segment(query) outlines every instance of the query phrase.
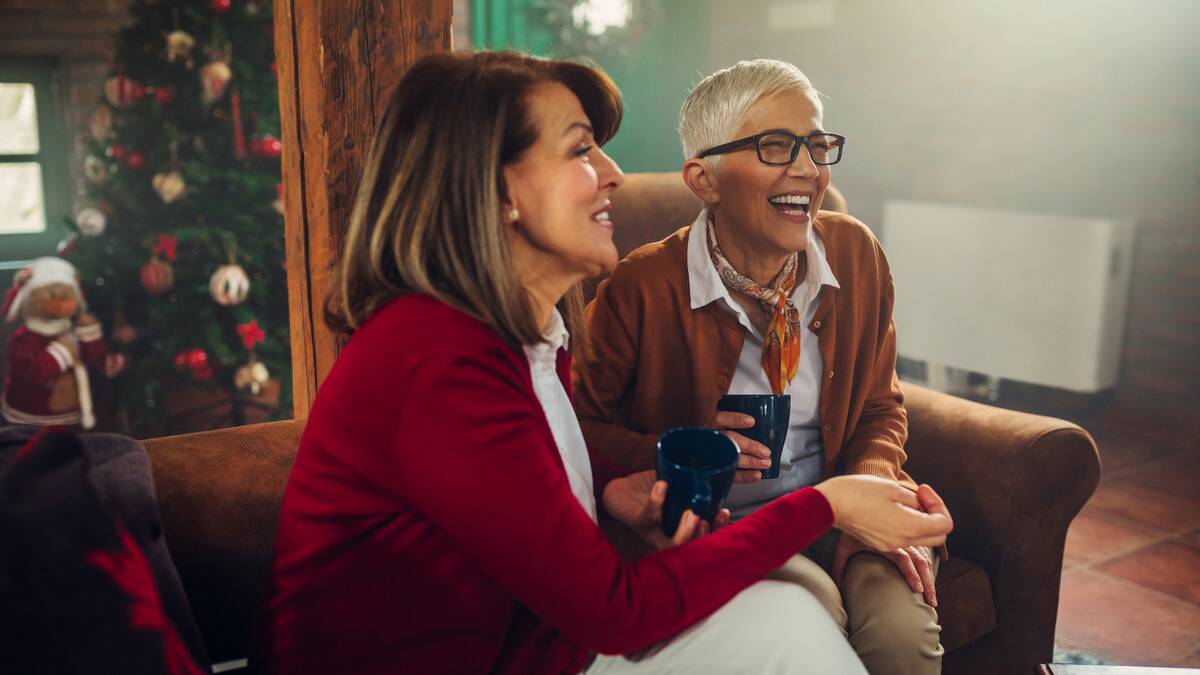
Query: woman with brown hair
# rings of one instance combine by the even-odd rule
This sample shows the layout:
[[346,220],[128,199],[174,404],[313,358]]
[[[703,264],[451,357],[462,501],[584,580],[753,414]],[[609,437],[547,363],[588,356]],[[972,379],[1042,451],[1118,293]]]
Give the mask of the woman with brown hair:
[[[840,480],[791,495],[743,522],[700,538],[710,528],[688,513],[673,541],[654,534],[666,486],[644,474],[629,475],[588,451],[570,405],[568,348],[581,346],[578,282],[615,266],[608,199],[624,180],[618,167],[597,147],[614,135],[622,115],[619,93],[605,74],[586,66],[504,53],[431,55],[411,67],[391,100],[368,157],[328,312],[331,324],[353,334],[316,397],[286,490],[261,641],[269,670],[276,672],[394,673],[398,672],[603,673],[661,672],[670,667],[727,672],[861,672],[861,667],[815,600],[796,586],[757,581],[835,523],[871,540],[877,531],[905,532],[882,543],[940,542],[952,526],[931,490],[917,496],[888,481]],[[628,564],[611,547],[596,524],[601,509],[667,550]],[[786,638],[770,629],[777,620],[789,627]]]

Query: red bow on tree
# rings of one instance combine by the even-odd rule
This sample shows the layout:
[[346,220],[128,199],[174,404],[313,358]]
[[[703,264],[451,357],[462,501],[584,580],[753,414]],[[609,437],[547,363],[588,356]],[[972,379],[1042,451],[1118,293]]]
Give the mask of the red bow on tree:
[[171,263],[175,262],[177,254],[177,238],[169,235],[164,235],[160,234],[153,251],[153,255],[160,256],[164,258]]
[[256,320],[251,320],[250,322],[237,325],[237,332],[242,338],[244,346],[248,349],[252,349],[257,344],[265,340],[265,333],[258,325]]

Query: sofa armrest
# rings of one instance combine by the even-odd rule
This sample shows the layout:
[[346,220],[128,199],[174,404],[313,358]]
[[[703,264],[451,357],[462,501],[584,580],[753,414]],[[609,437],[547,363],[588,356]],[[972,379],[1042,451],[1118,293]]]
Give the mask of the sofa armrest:
[[1065,539],[1068,526],[1096,488],[1100,475],[1100,459],[1093,439],[1081,427],[1065,421],[987,406],[905,383],[905,404],[909,414],[908,471],[920,482],[928,482],[943,496],[956,522],[949,543],[951,555],[964,557],[981,565],[990,576],[996,605],[997,629],[983,640],[991,642],[988,652],[1003,655],[1015,669],[1030,668],[1051,658]]

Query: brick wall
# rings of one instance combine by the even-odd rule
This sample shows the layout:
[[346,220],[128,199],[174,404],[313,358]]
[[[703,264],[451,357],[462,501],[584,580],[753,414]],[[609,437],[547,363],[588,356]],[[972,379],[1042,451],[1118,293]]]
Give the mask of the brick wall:
[[111,35],[127,21],[129,0],[0,0],[0,56],[47,57],[56,59],[59,64],[57,83],[61,89],[66,109],[62,111],[71,149],[70,165],[72,186],[81,187],[81,168],[86,149],[83,141],[88,133],[88,120],[103,90],[105,79],[109,72]]

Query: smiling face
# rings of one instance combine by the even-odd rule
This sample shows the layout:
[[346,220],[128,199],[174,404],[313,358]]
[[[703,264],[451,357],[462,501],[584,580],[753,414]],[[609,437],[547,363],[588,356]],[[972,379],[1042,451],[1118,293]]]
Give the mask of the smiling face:
[[538,275],[564,279],[566,286],[587,277],[609,271],[615,267],[618,254],[612,239],[614,226],[609,219],[610,204],[609,197],[624,181],[623,174],[612,159],[600,150],[593,137],[591,124],[578,98],[564,84],[544,82],[534,87],[528,96],[529,115],[539,137],[517,160],[503,169],[510,202],[505,207],[505,220],[513,207],[520,213],[517,222],[510,225],[510,241],[518,274],[534,269]]
[[[709,200],[714,208],[720,231],[737,240],[740,247],[765,257],[786,256],[806,248],[812,216],[817,212],[830,178],[830,167],[815,165],[806,149],[800,148],[796,160],[788,165],[774,166],[761,163],[753,145],[721,156],[720,169],[713,178],[715,193]],[[774,130],[785,131],[802,137],[823,130],[820,108],[813,93],[795,88],[761,98],[749,109],[732,138],[737,139]]]

